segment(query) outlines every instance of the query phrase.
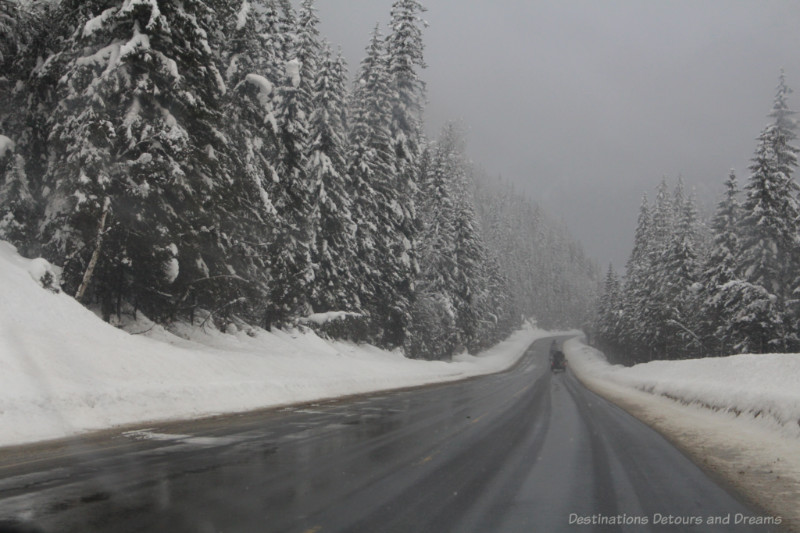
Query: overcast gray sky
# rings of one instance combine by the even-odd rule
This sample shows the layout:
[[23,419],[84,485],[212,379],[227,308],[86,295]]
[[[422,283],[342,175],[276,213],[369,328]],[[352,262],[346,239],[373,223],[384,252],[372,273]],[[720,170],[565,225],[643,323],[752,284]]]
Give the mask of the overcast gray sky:
[[[434,136],[445,122],[459,119],[469,128],[468,149],[470,157],[493,175],[501,175],[523,186],[538,203],[563,220],[589,253],[602,264],[625,265],[643,192],[651,197],[662,175],[674,182],[680,174],[708,209],[712,209],[730,168],[734,167],[743,186],[758,134],[768,120],[779,70],[784,67],[788,84],[797,90],[789,104],[800,110],[800,1],[676,0],[423,0],[429,25],[425,32],[428,96],[427,131]],[[356,71],[376,22],[386,31],[392,0],[317,0],[322,34],[345,52],[352,73]]]

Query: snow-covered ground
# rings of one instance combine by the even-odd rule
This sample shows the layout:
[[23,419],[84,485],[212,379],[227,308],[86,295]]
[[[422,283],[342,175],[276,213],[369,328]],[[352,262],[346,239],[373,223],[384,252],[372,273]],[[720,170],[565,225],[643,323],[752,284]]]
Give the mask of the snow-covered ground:
[[700,464],[713,471],[746,494],[758,505],[773,516],[780,516],[788,529],[800,531],[800,354],[740,355],[727,357],[677,361],[659,361],[627,367],[610,365],[603,354],[577,340],[570,340],[564,346],[571,370],[589,388],[611,400],[660,431]]
[[531,327],[520,330],[504,342],[477,356],[463,354],[451,362],[411,361],[398,352],[389,352],[370,346],[324,340],[311,332],[250,330],[251,335],[232,327],[226,334],[211,328],[200,329],[177,325],[169,331],[142,320],[126,325],[128,332],[108,325],[65,293],[56,293],[42,287],[42,276],[59,274],[43,260],[22,259],[10,244],[0,241],[0,446],[61,437],[109,427],[160,420],[192,418],[388,389],[449,381],[500,371],[511,366],[534,340],[549,334]]

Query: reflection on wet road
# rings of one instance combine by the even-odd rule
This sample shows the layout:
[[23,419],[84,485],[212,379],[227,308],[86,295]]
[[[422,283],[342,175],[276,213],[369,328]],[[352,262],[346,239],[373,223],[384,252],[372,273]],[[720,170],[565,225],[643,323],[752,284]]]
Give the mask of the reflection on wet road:
[[[30,450],[0,450],[0,527],[0,531],[85,532],[167,531],[180,532],[357,532],[644,531],[752,531],[728,526],[674,527],[654,523],[655,516],[706,517],[753,513],[716,485],[658,434],[580,386],[570,373],[551,375],[547,367],[548,340],[535,342],[519,365],[510,372],[443,386],[395,392],[195,422],[167,424]],[[610,517],[623,524],[608,525]]]

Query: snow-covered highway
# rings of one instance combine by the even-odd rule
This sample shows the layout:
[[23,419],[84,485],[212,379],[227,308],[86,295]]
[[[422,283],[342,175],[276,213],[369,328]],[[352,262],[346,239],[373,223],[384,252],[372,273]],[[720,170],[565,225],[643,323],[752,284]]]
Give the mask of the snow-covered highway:
[[551,375],[547,367],[548,340],[538,340],[511,371],[455,383],[194,422],[172,423],[118,431],[32,449],[7,449],[0,457],[0,520],[42,531],[371,531],[678,531],[778,531],[775,527],[746,525],[764,514],[740,503],[653,430],[582,387],[570,373]]

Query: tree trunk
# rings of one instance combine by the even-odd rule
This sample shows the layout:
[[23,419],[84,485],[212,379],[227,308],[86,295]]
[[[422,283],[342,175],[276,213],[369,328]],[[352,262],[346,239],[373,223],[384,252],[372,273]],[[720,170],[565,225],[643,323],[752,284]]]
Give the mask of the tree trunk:
[[98,228],[96,240],[96,246],[83,277],[82,281],[75,295],[76,300],[82,302],[86,291],[91,281],[96,266],[99,259],[103,241],[106,221],[110,204],[110,200],[107,196],[104,201],[103,208]]

